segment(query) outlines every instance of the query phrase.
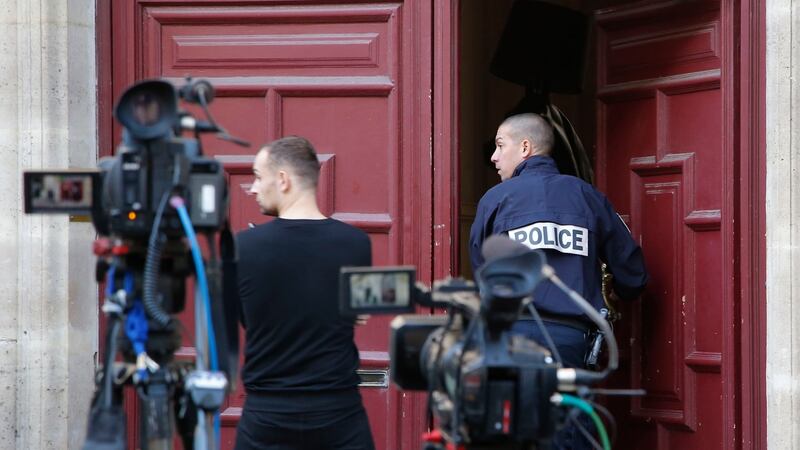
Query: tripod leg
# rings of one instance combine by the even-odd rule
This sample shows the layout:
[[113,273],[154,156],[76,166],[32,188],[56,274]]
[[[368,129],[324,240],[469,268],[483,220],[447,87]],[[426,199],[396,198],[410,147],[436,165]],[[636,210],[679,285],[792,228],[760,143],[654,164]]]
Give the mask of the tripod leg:
[[171,450],[173,435],[173,387],[167,380],[165,376],[166,373],[163,368],[152,374],[147,386],[146,395],[140,386],[140,431],[142,450]]
[[204,411],[197,409],[197,426],[195,429],[195,450],[206,450],[210,449],[209,443],[210,443],[208,431],[208,423],[205,416]]
[[187,450],[195,448],[194,436],[194,432],[198,422],[197,408],[186,391],[181,391],[178,396],[180,405],[176,412],[176,419],[177,429],[183,444],[183,448]]
[[127,447],[127,431],[125,411],[122,407],[121,402],[116,402],[109,407],[102,402],[96,402],[90,413],[86,442],[84,443],[83,450],[125,450]]
[[97,380],[95,396],[92,402],[86,439],[83,450],[125,450],[127,445],[127,429],[125,412],[122,406],[120,387],[114,387],[113,378],[113,363],[116,353],[115,340],[120,324],[118,317],[112,315],[109,320],[109,325],[106,337],[106,350],[101,378]]

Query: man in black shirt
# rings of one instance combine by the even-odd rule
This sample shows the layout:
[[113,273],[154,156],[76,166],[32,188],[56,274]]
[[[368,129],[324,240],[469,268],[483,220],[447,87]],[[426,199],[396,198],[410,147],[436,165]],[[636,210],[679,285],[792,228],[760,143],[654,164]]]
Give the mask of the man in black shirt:
[[268,144],[258,152],[253,167],[255,178],[251,190],[263,214],[277,217],[272,221],[237,234],[239,254],[239,291],[242,304],[242,323],[246,332],[245,360],[242,377],[247,396],[237,432],[236,449],[374,449],[373,440],[358,388],[359,355],[353,340],[353,320],[339,316],[337,302],[339,269],[344,266],[371,266],[371,245],[367,235],[354,227],[324,216],[318,208],[315,192],[320,168],[313,146],[304,138],[287,137]]

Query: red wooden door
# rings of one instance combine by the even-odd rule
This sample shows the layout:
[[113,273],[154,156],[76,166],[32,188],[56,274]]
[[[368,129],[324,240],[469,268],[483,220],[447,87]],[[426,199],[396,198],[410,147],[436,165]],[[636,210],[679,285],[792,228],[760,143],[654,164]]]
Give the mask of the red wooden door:
[[[125,87],[139,79],[163,77],[179,82],[186,75],[211,80],[218,94],[211,108],[216,120],[232,134],[255,144],[250,150],[206,136],[203,141],[205,153],[223,160],[230,183],[232,223],[235,231],[264,220],[247,191],[252,180],[251,165],[259,145],[285,135],[295,134],[307,137],[315,144],[322,162],[319,198],[324,213],[364,229],[372,239],[374,265],[416,264],[420,278],[429,281],[432,273],[432,252],[431,59],[431,0],[409,0],[402,2],[334,2],[247,0],[128,0],[111,3],[112,98],[116,99]],[[424,425],[423,405],[418,396],[403,394],[388,385],[388,317],[374,317],[356,333],[366,379],[362,391],[378,449],[417,448],[419,432]],[[231,448],[244,396],[241,386],[225,405],[223,415],[223,448]],[[190,301],[181,319],[186,326],[182,354],[192,355],[193,317]]]
[[726,194],[734,188],[730,129],[725,108],[733,94],[723,77],[732,40],[725,37],[732,27],[724,5],[717,1],[638,4],[601,11],[598,15],[597,183],[623,215],[642,246],[652,279],[641,301],[625,311],[626,319],[616,332],[625,358],[614,382],[615,387],[638,387],[648,390],[643,398],[609,400],[620,425],[620,448],[692,449],[733,448],[736,444],[736,425],[740,412],[735,388],[734,291],[732,196]]

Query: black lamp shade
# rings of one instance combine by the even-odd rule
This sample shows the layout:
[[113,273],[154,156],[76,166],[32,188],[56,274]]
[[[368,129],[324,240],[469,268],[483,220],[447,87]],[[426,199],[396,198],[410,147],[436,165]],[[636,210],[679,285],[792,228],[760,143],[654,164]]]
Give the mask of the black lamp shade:
[[491,73],[510,82],[552,93],[576,94],[581,92],[584,78],[587,40],[589,22],[585,15],[571,9],[542,1],[530,0],[515,0],[491,64]]

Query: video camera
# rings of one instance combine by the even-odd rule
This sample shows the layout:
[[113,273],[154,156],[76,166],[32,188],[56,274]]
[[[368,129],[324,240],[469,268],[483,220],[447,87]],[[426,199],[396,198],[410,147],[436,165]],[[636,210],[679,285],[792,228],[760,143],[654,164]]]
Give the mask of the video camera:
[[[436,281],[430,289],[414,282],[414,267],[360,268],[342,268],[340,284],[340,310],[346,315],[412,312],[416,306],[447,309],[447,315],[400,315],[391,322],[390,355],[390,373],[392,381],[402,389],[427,391],[429,407],[439,428],[426,436],[428,448],[527,449],[545,442],[552,436],[563,416],[556,411],[559,405],[575,406],[594,414],[590,405],[578,396],[567,394],[601,381],[617,367],[618,357],[616,342],[608,324],[588,302],[562,283],[545,261],[544,252],[531,250],[502,236],[493,236],[485,242],[482,251],[487,262],[475,274],[476,283],[455,279]],[[605,336],[609,351],[609,361],[606,369],[600,372],[562,367],[542,345],[509,330],[525,307],[536,313],[531,297],[535,287],[545,276],[567,292],[597,325]],[[594,423],[604,444],[609,440],[599,419]]]
[[[145,80],[124,91],[113,113],[123,127],[122,140],[113,157],[101,159],[96,170],[31,171],[24,173],[25,213],[63,213],[90,216],[99,236],[94,245],[97,262],[97,282],[105,282],[106,299],[102,308],[108,319],[104,363],[97,379],[97,390],[93,400],[85,449],[126,449],[126,422],[121,403],[121,388],[126,385],[134,385],[140,401],[140,448],[171,448],[176,420],[185,448],[215,448],[219,438],[219,419],[216,413],[233,383],[238,365],[238,301],[231,297],[235,294],[235,247],[228,225],[228,192],[223,166],[219,161],[203,156],[198,134],[213,131],[220,137],[244,145],[250,145],[231,137],[215,123],[208,108],[215,94],[208,81],[187,79],[181,89],[164,80]],[[195,276],[196,361],[177,361],[174,356],[181,344],[181,323],[173,317],[185,309],[185,278]],[[178,106],[178,99],[201,105],[207,120],[198,120]],[[205,235],[210,258],[204,260],[196,234]],[[115,364],[118,347],[124,360]]]
[[190,102],[198,102],[202,97],[206,103],[213,101],[213,88],[207,81],[191,81],[179,91],[168,81],[152,80],[138,83],[127,90],[120,99],[115,109],[115,116],[124,128],[122,142],[114,157],[102,159],[96,171],[33,171],[24,173],[25,213],[69,213],[79,215],[91,215],[94,226],[100,235],[134,239],[149,235],[155,224],[168,235],[181,235],[183,231],[176,210],[162,206],[164,197],[171,193],[187,198],[187,208],[195,228],[207,230],[221,229],[227,219],[227,191],[222,165],[214,159],[202,157],[199,139],[180,137],[184,130],[199,132],[218,131],[218,127],[207,122],[201,122],[178,110],[178,96]]

